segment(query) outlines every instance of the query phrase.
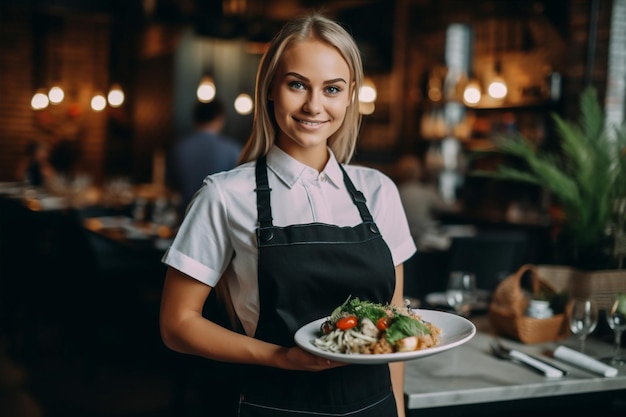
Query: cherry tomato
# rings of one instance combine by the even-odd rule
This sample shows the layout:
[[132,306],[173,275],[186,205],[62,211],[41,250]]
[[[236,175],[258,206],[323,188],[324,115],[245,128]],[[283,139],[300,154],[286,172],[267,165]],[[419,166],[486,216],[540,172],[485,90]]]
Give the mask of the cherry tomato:
[[376,326],[379,330],[383,331],[387,329],[389,326],[389,318],[387,317],[383,317],[379,318],[376,324]]
[[340,319],[336,322],[336,327],[344,331],[348,330],[354,327],[358,324],[358,321],[356,316],[348,316]]

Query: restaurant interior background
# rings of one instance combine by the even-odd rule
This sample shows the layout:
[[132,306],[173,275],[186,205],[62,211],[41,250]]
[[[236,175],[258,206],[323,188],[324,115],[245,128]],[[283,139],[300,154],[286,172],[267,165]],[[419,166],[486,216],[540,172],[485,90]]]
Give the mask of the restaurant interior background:
[[[165,158],[173,141],[191,129],[191,105],[196,99],[196,89],[205,76],[212,77],[217,89],[217,97],[229,105],[224,133],[243,143],[250,132],[252,109],[240,114],[232,105],[240,95],[253,96],[255,71],[265,43],[285,19],[311,9],[322,10],[348,25],[363,52],[365,71],[377,94],[374,103],[363,103],[365,118],[354,162],[375,166],[392,175],[391,166],[401,153],[415,153],[426,161],[429,172],[441,181],[441,189],[448,199],[463,198],[466,210],[491,219],[504,219],[508,209],[521,206],[530,223],[546,215],[546,201],[534,187],[464,178],[469,153],[489,146],[492,135],[515,128],[540,145],[554,142],[549,113],[556,112],[570,119],[578,115],[578,95],[587,84],[595,87],[603,104],[607,90],[609,40],[613,2],[608,0],[498,1],[413,0],[383,1],[322,1],[318,0],[228,1],[161,0],[131,1],[2,1],[2,39],[0,45],[2,59],[0,131],[0,181],[15,181],[16,168],[29,141],[40,138],[51,146],[71,149],[63,170],[91,185],[106,186],[119,179],[143,186],[143,191],[152,197],[165,182]],[[480,102],[468,106],[458,95],[471,82],[486,85],[501,75],[509,85],[505,99],[491,99],[484,93]],[[34,95],[60,86],[65,95],[60,103],[33,110]],[[122,104],[106,104],[105,96],[118,87],[125,94]],[[93,98],[105,101],[97,112],[91,105]],[[620,106],[624,98],[618,96],[606,101]],[[456,162],[449,164],[449,150]]]
[[[377,167],[394,177],[393,164],[400,156],[411,152],[426,161],[430,174],[449,185],[439,187],[449,200],[463,200],[462,220],[478,225],[493,224],[536,231],[534,252],[525,254],[533,261],[545,260],[539,240],[547,238],[549,208],[539,187],[465,177],[471,152],[490,148],[493,135],[517,129],[540,147],[556,144],[550,113],[570,119],[579,115],[578,96],[585,86],[595,86],[601,103],[616,107],[623,122],[623,66],[616,71],[622,78],[612,80],[609,65],[610,42],[617,42],[624,51],[626,39],[612,37],[614,8],[624,9],[624,0],[360,0],[214,0],[0,0],[0,182],[12,183],[26,145],[37,138],[55,147],[62,144],[71,148],[63,189],[77,205],[87,207],[111,204],[112,193],[136,206],[138,197],[153,203],[161,197],[174,198],[166,183],[165,161],[172,142],[192,128],[190,113],[200,83],[211,76],[219,98],[228,105],[225,133],[244,144],[251,128],[251,110],[235,110],[234,102],[242,93],[252,97],[257,66],[266,43],[285,20],[314,8],[346,24],[362,49],[366,78],[377,94],[374,102],[362,101],[364,120],[354,162]],[[88,410],[93,415],[156,415],[177,400],[189,410],[198,404],[198,395],[183,384],[171,391],[172,381],[181,382],[183,366],[160,343],[156,320],[159,293],[164,271],[158,263],[160,251],[136,245],[107,265],[110,281],[101,281],[93,263],[89,237],[70,220],[41,216],[43,200],[20,215],[3,205],[0,214],[0,290],[3,342],[12,359],[0,368],[30,382],[11,385],[32,401],[31,410],[45,409],[50,417]],[[463,90],[474,81],[483,86],[501,76],[509,89],[506,98],[491,98],[484,92],[479,102],[462,101]],[[60,86],[65,94],[61,101],[38,108],[34,96]],[[122,103],[107,103],[106,96],[115,86],[125,94]],[[132,188],[130,197],[115,187]]]
[[[514,127],[539,144],[551,141],[549,112],[555,111],[569,118],[578,115],[577,98],[584,85],[596,86],[601,102],[605,100],[612,1],[565,0],[543,1],[434,1],[422,0],[383,1],[192,1],[155,0],[137,1],[2,1],[2,59],[0,133],[0,181],[14,181],[16,166],[29,140],[42,139],[55,146],[62,142],[73,150],[72,173],[84,173],[92,183],[100,185],[121,176],[138,185],[164,181],[163,158],[173,141],[191,128],[190,109],[203,76],[213,77],[219,98],[229,104],[225,133],[244,143],[250,130],[252,113],[238,114],[232,104],[240,94],[253,95],[255,71],[264,44],[285,19],[310,9],[322,10],[348,25],[363,52],[365,71],[377,91],[376,102],[364,104],[365,119],[355,161],[386,169],[401,154],[410,152],[429,157],[431,171],[444,170],[441,150],[452,136],[461,154],[488,145],[491,134]],[[494,189],[476,183],[465,203],[500,217],[512,199],[532,199],[532,193],[523,188],[506,186]],[[489,100],[486,93],[478,104],[469,107],[452,94],[470,81],[486,84],[497,76],[505,77],[509,92],[506,98]],[[61,102],[36,111],[30,106],[33,95],[59,85],[66,95]],[[104,96],[114,87],[121,88],[126,98],[123,104],[92,110],[91,99]],[[463,176],[463,165],[460,161],[453,175]],[[453,189],[448,195],[454,199],[459,190]],[[500,194],[496,202],[491,197],[494,191]]]

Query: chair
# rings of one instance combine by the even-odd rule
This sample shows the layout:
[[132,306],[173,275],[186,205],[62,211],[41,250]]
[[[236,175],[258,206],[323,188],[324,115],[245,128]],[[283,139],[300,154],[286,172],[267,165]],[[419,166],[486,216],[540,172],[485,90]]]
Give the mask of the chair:
[[442,281],[442,276],[445,272],[447,261],[449,255],[449,251],[436,250],[426,251],[418,250],[415,254],[404,263],[404,296],[411,297],[423,301],[427,294],[445,290],[445,281]]
[[501,280],[521,267],[526,262],[527,236],[523,231],[481,231],[475,236],[454,238],[451,244],[446,274],[442,281],[442,290],[445,289],[445,280],[450,272],[458,270],[470,271],[476,274],[477,287],[484,290],[493,291]]

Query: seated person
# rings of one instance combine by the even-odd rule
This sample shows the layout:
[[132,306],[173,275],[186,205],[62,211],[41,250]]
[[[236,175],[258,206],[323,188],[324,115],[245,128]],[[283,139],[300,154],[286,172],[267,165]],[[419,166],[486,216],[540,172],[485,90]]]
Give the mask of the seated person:
[[449,202],[443,199],[435,185],[426,182],[421,162],[415,155],[405,155],[398,160],[395,166],[395,175],[401,200],[405,210],[411,233],[419,249],[447,249],[450,243],[449,239],[438,231],[438,225],[437,214],[446,211],[450,212],[459,210],[458,204]]
[[49,159],[49,147],[47,143],[42,141],[34,140],[27,144],[25,151],[24,158],[18,162],[16,175],[18,180],[26,182],[32,186],[37,187],[42,187],[48,185],[55,175],[55,169]]

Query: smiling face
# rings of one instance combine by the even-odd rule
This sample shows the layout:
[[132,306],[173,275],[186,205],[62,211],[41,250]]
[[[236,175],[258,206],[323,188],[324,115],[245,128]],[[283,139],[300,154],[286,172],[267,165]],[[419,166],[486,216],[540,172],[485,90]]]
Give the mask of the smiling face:
[[295,158],[317,169],[323,168],[328,157],[326,148],[328,138],[337,131],[343,122],[352,92],[352,84],[349,66],[338,51],[333,47],[321,41],[313,39],[294,44],[284,51],[274,77],[269,96],[274,106],[274,115],[280,131],[276,143],[280,148]]

